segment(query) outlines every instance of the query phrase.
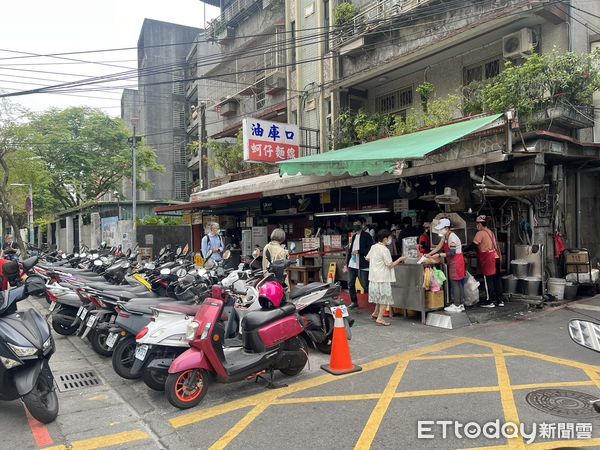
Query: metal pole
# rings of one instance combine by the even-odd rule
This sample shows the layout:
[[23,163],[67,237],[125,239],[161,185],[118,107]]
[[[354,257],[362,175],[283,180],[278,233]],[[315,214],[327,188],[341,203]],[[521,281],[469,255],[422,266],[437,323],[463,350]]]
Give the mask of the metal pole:
[[207,142],[206,125],[206,104],[203,100],[200,104],[200,163],[200,190],[204,190],[208,189],[208,159],[206,143]]
[[133,129],[132,154],[132,204],[133,236],[133,244],[135,248],[137,241],[137,174],[137,164],[136,157],[137,145],[136,128],[138,124],[139,120],[136,118],[132,118],[131,121]]
[[29,190],[30,208],[28,213],[29,229],[29,239],[30,245],[34,245],[34,232],[33,205],[33,195],[32,184],[28,185]]

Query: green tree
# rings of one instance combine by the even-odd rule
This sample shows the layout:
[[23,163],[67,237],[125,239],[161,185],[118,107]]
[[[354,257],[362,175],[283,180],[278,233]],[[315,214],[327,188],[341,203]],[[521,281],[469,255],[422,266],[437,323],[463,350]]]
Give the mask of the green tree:
[[226,142],[209,139],[207,143],[207,148],[211,156],[209,159],[209,163],[225,173],[230,174],[238,173],[248,168],[248,164],[243,161],[243,136],[241,131],[237,134],[235,143]]
[[[95,199],[110,191],[119,190],[123,179],[132,177],[132,156],[128,138],[130,134],[121,119],[112,118],[98,109],[83,107],[74,107],[62,110],[52,109],[42,113],[31,115],[27,126],[30,150],[44,161],[49,180],[47,187],[52,196],[58,201],[62,208],[70,208]],[[147,189],[151,186],[149,182],[142,180],[140,175],[147,171],[164,172],[164,167],[156,163],[156,154],[154,150],[144,145],[137,145],[137,181],[139,189]]]
[[[25,140],[26,136],[21,125],[26,113],[24,109],[12,103],[6,99],[0,99],[0,212],[8,221],[13,230],[19,230],[21,224],[17,221],[18,213],[18,206],[14,199],[15,193],[15,188],[10,184],[16,182],[14,173],[10,169],[15,166],[15,159]],[[26,249],[19,233],[15,232],[15,239],[22,253],[26,255]],[[19,180],[20,183],[28,183],[28,180]],[[13,209],[16,205],[17,212]],[[24,206],[24,196],[22,200]]]

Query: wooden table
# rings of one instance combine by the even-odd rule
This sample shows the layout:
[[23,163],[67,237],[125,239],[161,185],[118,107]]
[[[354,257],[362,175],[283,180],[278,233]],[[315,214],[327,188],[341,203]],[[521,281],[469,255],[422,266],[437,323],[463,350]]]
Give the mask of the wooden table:
[[298,274],[298,283],[301,282],[305,285],[307,285],[309,281],[309,275],[313,274],[312,275],[312,281],[318,281],[321,270],[321,266],[290,266],[287,270],[291,282],[293,277],[292,276],[293,272]]

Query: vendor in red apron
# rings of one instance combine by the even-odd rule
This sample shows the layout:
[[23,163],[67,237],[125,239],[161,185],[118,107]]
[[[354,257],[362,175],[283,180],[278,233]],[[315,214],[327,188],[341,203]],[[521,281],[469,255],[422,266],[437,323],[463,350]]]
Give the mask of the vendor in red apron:
[[434,228],[441,238],[439,244],[425,256],[430,256],[438,253],[443,250],[440,256],[445,257],[448,266],[451,294],[453,304],[445,308],[446,311],[453,312],[459,312],[464,311],[464,282],[466,274],[465,261],[462,249],[462,244],[458,236],[450,228],[451,224],[448,218],[442,218]]
[[426,221],[423,225],[424,231],[419,237],[418,242],[418,249],[421,256],[425,255],[429,253],[431,249],[430,228],[430,223]]
[[478,271],[483,277],[486,294],[486,301],[480,302],[480,306],[491,308],[498,306],[504,306],[503,297],[503,290],[499,273],[500,252],[498,246],[495,234],[488,227],[488,218],[484,215],[480,215],[476,219],[477,232],[473,240],[473,247],[476,247]]

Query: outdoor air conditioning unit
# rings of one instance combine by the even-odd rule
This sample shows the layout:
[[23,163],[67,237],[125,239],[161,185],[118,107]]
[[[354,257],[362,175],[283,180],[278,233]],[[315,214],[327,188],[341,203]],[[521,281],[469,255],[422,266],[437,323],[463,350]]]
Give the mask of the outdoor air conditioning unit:
[[534,38],[534,34],[532,30],[528,28],[524,28],[516,32],[505,36],[502,38],[503,54],[504,58],[511,59],[524,57],[532,52],[535,46]]
[[237,114],[238,104],[234,99],[230,99],[222,104],[221,105],[218,112],[222,116],[226,117],[233,116]]
[[284,73],[280,72],[277,72],[267,77],[265,81],[266,89],[267,94],[271,95],[275,95],[285,90],[286,88],[286,77]]

